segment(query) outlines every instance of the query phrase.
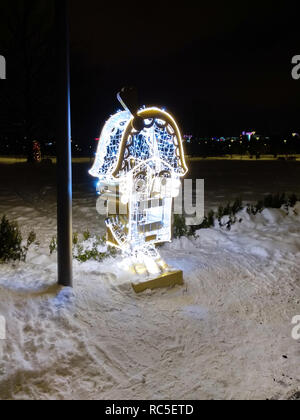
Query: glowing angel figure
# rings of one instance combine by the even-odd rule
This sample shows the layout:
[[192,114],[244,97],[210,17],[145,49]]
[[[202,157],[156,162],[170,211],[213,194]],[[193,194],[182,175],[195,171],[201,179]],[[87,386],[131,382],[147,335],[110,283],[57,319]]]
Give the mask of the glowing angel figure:
[[182,178],[186,175],[187,171],[180,130],[171,115],[165,111],[157,108],[144,108],[137,111],[130,111],[119,96],[119,98],[126,110],[113,115],[106,123],[101,134],[95,161],[90,174],[99,179],[98,187],[101,198],[107,201],[108,214],[106,219],[107,233],[107,240],[110,245],[121,249],[124,256],[131,261],[131,269],[138,274],[162,274],[164,279],[170,278],[172,283],[182,283],[182,275],[174,274],[160,256],[154,245],[171,241],[172,233],[172,209],[173,199],[178,196]]

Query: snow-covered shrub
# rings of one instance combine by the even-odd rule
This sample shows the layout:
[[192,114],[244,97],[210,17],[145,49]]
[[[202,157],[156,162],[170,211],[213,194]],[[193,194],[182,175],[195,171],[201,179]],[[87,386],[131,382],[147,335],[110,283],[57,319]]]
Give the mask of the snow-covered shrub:
[[50,251],[50,255],[52,255],[55,251],[56,253],[57,247],[57,238],[55,237],[54,236],[51,240],[49,247]]
[[84,241],[85,241],[89,240],[91,237],[91,235],[89,231],[85,231],[84,233],[83,231],[83,235]]
[[29,248],[36,240],[36,234],[32,231],[27,238],[27,242],[25,246],[22,245],[23,240],[21,232],[17,223],[15,222],[11,222],[3,215],[0,225],[0,263],[11,261],[25,261],[27,253]]
[[204,218],[202,223],[199,225],[195,225],[190,227],[190,236],[195,236],[196,232],[197,231],[203,229],[208,229],[214,227],[216,218],[215,212],[212,209]]
[[190,229],[186,224],[186,220],[184,216],[180,215],[174,215],[173,230],[173,237],[175,238],[179,238],[185,236],[190,236],[191,232],[190,233]]
[[[211,228],[218,224],[220,228],[225,228],[230,231],[232,226],[237,223],[242,223],[243,219],[238,214],[245,208],[241,199],[237,198],[233,204],[229,203],[225,206],[220,206],[215,213],[212,209],[206,216],[205,215],[203,222],[199,225],[188,227],[186,225],[184,216],[175,216],[174,221],[174,231],[173,236],[176,238],[186,236],[184,237],[194,236],[196,232],[202,229],[206,229]],[[257,202],[257,204],[253,205],[247,204],[246,209],[249,215],[256,215],[263,212],[266,208],[275,209],[284,208],[287,212],[295,206],[298,200],[297,196],[293,194],[289,196],[285,194],[277,194],[275,195],[268,195],[262,200]]]
[[262,212],[264,209],[268,208],[279,209],[283,207],[284,207],[287,212],[289,208],[294,207],[298,200],[297,195],[293,194],[287,197],[285,193],[282,194],[268,195],[263,199],[265,200],[260,200],[256,205],[252,205],[248,204],[247,206],[247,210],[248,214],[253,215],[255,215]]
[[235,215],[242,210],[243,210],[244,206],[243,208],[243,203],[241,199],[239,198],[237,198],[234,202],[232,206],[231,207],[231,214],[234,215]]
[[27,244],[25,248],[27,250],[28,250],[30,246],[34,243],[39,244],[36,241],[36,233],[33,231],[31,231],[28,236],[27,240]]
[[237,218],[235,215],[243,209],[243,205],[242,200],[238,198],[234,202],[233,204],[229,203],[224,207],[220,206],[216,213],[212,210],[204,217],[203,222],[199,225],[188,227],[186,224],[184,216],[174,216],[173,236],[176,238],[186,236],[184,237],[194,236],[196,232],[202,229],[208,229],[214,227],[216,222],[218,222],[220,227],[226,227],[229,231],[231,228],[231,226],[237,222],[241,222],[242,220]]
[[287,203],[289,207],[294,207],[296,204],[298,200],[298,198],[296,194],[291,194],[293,195],[290,195],[288,199],[288,203]]
[[233,225],[238,222],[241,223],[243,219],[238,219],[236,216],[238,212],[239,212],[243,209],[243,205],[242,200],[238,198],[238,199],[235,200],[233,204],[229,203],[228,203],[226,207],[224,207],[220,206],[217,213],[217,217],[219,224],[220,227],[225,227],[228,229],[226,230],[231,230],[232,225]]
[[223,217],[226,216],[235,216],[238,212],[242,210],[243,208],[242,200],[240,199],[236,199],[233,204],[229,203],[225,207],[221,206],[218,208],[217,215],[218,221],[220,222]]
[[248,204],[247,207],[247,213],[250,215],[257,215],[257,214],[262,212],[264,208],[263,201],[259,201],[256,205]]
[[73,244],[74,246],[78,245],[79,241],[79,235],[76,231],[74,234],[73,232]]
[[83,240],[79,241],[75,244],[73,244],[73,254],[74,258],[81,262],[86,262],[90,260],[101,262],[107,258],[116,256],[118,253],[117,249],[106,245],[106,241],[104,237],[97,236],[92,238],[89,232],[83,232]]
[[196,230],[203,229],[207,229],[213,227],[214,227],[215,219],[215,214],[213,210],[212,210],[207,214],[209,215],[205,216],[203,221],[201,225],[200,226],[196,226]]
[[[89,231],[85,231],[82,235],[76,232],[73,235],[73,258],[82,263],[87,261],[92,260],[100,262],[107,258],[116,256],[118,253],[117,249],[106,245],[105,237],[96,236],[92,237]],[[50,251],[50,255],[57,251],[57,238],[53,237],[50,243],[49,247]]]
[[272,208],[279,209],[284,205],[286,204],[286,198],[285,194],[281,194],[271,195],[272,194],[268,195],[264,198],[264,208]]

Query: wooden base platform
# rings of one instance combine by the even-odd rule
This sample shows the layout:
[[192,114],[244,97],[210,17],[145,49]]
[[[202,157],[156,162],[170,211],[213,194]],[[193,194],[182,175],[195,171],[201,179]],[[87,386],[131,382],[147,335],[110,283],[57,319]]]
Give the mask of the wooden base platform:
[[183,285],[184,283],[183,276],[183,272],[181,271],[171,271],[165,273],[154,279],[149,280],[141,283],[132,283],[132,286],[135,292],[138,293],[144,292],[144,291],[149,289],[154,290],[154,289],[170,287],[177,285]]

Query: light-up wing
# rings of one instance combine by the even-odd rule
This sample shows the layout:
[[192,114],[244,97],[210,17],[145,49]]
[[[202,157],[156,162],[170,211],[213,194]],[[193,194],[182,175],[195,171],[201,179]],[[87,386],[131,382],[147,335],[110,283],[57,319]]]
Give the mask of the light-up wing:
[[163,169],[171,168],[180,178],[187,173],[187,168],[184,155],[181,133],[174,119],[167,113],[157,108],[149,108],[141,110],[136,114],[144,120],[145,126],[143,130],[139,132],[134,129],[132,124],[128,124],[123,133],[119,149],[119,155],[115,168],[112,173],[112,177],[119,178],[121,174],[129,173],[135,165],[150,159],[155,160],[159,160],[167,166]]
[[93,166],[89,172],[93,176],[98,178],[101,180],[108,180],[115,167],[116,163],[118,159],[120,143],[128,124],[132,117],[131,113],[128,111],[123,111],[112,116],[106,123],[102,131],[99,142],[95,160]]

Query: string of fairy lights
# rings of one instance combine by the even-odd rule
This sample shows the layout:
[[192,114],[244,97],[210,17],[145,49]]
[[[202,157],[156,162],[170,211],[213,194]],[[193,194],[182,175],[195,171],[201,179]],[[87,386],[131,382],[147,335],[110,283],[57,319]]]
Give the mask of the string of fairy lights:
[[136,271],[146,271],[152,274],[160,272],[166,265],[162,260],[155,246],[159,243],[171,241],[172,213],[173,199],[178,196],[182,178],[187,172],[180,131],[173,117],[165,111],[157,108],[142,108],[137,115],[144,120],[144,128],[140,131],[135,130],[132,123],[134,118],[129,111],[121,111],[110,117],[104,126],[99,141],[95,161],[90,174],[99,179],[97,188],[100,198],[108,202],[106,223],[108,244],[120,249],[125,257],[135,261]]

